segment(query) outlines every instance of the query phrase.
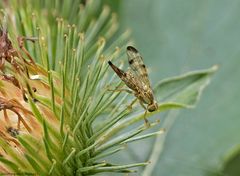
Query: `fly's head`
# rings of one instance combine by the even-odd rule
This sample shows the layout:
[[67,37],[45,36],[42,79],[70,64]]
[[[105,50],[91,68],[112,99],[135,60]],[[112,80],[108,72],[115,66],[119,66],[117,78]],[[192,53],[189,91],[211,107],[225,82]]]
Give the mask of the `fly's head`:
[[148,105],[148,108],[147,108],[149,112],[152,112],[157,110],[158,109],[158,105],[156,101],[155,100],[152,104]]

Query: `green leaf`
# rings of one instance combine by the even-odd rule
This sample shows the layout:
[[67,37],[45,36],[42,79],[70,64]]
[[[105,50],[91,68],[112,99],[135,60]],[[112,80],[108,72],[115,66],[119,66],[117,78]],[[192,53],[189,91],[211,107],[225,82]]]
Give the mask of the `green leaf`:
[[224,175],[235,176],[239,176],[240,174],[240,167],[239,169],[240,161],[240,145],[238,145],[235,147],[227,153],[227,157],[226,155],[223,162],[223,165],[219,173],[223,173]]
[[191,72],[175,77],[163,80],[154,88],[154,92],[157,99],[161,104],[159,107],[159,112],[161,109],[161,111],[166,109],[167,110],[171,108],[179,108],[183,107],[190,108],[195,107],[196,104],[203,90],[209,83],[211,77],[213,73],[215,73],[218,68],[217,66],[213,66],[212,68],[206,70],[196,71]]

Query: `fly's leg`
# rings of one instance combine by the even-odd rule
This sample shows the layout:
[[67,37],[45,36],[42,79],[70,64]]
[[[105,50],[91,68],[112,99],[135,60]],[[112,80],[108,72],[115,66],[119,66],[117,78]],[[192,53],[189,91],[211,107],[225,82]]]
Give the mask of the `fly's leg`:
[[[130,94],[134,94],[132,93],[134,92],[128,89],[119,89],[117,88],[113,90],[109,89],[108,90],[108,91],[119,92],[126,92]],[[137,102],[138,98],[135,98],[131,103],[131,104],[126,107],[131,111],[132,110],[132,106]]]
[[135,98],[131,103],[131,104],[126,107],[131,111],[134,104],[137,102],[138,98]]
[[111,90],[113,89],[107,89],[108,91],[119,92],[126,92],[130,94],[134,93],[130,90],[128,89],[117,89],[119,88],[115,89]]
[[141,106],[145,109],[144,116],[145,125],[146,127],[150,127],[150,123],[149,122],[146,118],[147,112],[148,111],[146,107],[144,105],[142,101],[139,101]]

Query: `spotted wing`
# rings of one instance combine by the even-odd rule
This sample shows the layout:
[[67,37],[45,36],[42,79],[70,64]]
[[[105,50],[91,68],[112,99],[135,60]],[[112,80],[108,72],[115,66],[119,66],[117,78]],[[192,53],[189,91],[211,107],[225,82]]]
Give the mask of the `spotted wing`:
[[137,76],[140,81],[147,86],[149,87],[147,88],[151,88],[146,67],[140,54],[134,47],[130,46],[127,47],[127,52],[129,64],[131,68]]
[[142,85],[140,81],[134,76],[135,75],[131,73],[133,72],[127,71],[129,72],[124,72],[124,71],[120,69],[116,66],[110,61],[108,61],[108,63],[114,71],[127,86],[134,91],[137,92],[142,89]]
[[141,102],[142,101],[147,104],[151,104],[152,103],[154,99],[152,89],[147,85],[140,80],[136,74],[131,71],[133,70],[127,70],[129,71],[125,72],[117,67],[109,61],[108,63],[114,71],[129,88],[134,91],[134,93],[138,99],[139,97]]

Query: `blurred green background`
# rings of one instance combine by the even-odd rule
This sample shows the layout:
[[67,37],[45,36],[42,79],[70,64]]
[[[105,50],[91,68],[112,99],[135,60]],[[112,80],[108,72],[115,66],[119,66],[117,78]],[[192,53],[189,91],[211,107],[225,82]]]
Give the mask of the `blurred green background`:
[[[146,64],[150,70],[150,78],[153,85],[164,78],[181,74],[192,70],[208,68],[217,63],[221,67],[214,77],[211,83],[204,92],[199,103],[195,109],[181,111],[173,126],[168,132],[163,152],[160,157],[152,175],[157,176],[190,176],[213,175],[227,175],[224,173],[219,173],[224,160],[230,151],[238,145],[240,140],[239,129],[240,131],[240,71],[239,67],[240,63],[240,0],[153,0],[149,1],[143,0],[128,0],[123,1],[117,0],[107,0],[106,2],[118,13],[122,29],[130,28],[132,31],[132,35],[137,47],[143,56]],[[129,146],[128,153],[122,153],[112,160],[117,162],[123,160],[129,163],[141,160],[148,160],[151,152],[154,139],[149,139]],[[140,175],[143,168],[135,175]]]

